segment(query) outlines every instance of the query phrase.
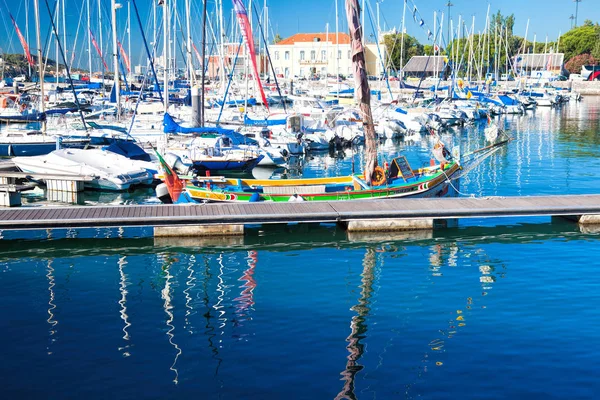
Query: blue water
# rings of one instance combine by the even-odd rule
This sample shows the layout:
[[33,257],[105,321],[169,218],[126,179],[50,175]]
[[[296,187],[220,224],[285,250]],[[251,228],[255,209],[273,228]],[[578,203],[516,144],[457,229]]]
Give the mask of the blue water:
[[[225,241],[205,239],[170,240],[131,237],[148,232],[128,233],[119,229],[30,233],[29,240],[0,240],[0,340],[2,393],[5,398],[110,398],[304,399],[327,398],[366,399],[412,398],[435,399],[459,398],[472,399],[593,399],[600,393],[599,303],[600,291],[594,277],[600,267],[600,229],[583,229],[569,222],[534,219],[461,221],[459,227],[418,234],[349,234],[332,226],[253,227],[244,237]],[[502,120],[515,140],[460,180],[461,195],[496,196],[579,193],[597,193],[600,100],[594,98],[556,110],[537,110],[536,114]],[[320,155],[299,164],[299,169],[312,176],[348,171],[361,157],[347,153],[343,159]],[[426,137],[419,144],[387,144],[383,154],[392,155],[403,149],[413,167],[430,162]],[[479,126],[445,135],[465,152],[483,145]],[[124,202],[152,202],[150,194],[132,194]]]

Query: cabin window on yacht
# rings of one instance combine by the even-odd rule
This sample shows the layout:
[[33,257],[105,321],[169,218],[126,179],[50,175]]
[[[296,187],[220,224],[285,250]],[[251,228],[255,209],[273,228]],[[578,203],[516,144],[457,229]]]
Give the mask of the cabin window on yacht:
[[326,50],[322,50],[321,53],[321,59],[322,61],[326,61],[327,55],[327,54]]
[[285,51],[284,56],[285,60],[289,60],[290,56],[290,52],[289,51]]
[[279,60],[279,51],[275,51],[274,54],[275,60]]
[[315,60],[316,58],[316,52],[315,50],[311,50],[310,57],[311,55],[311,60]]
[[301,50],[300,53],[300,60],[303,61],[305,60],[305,51]]

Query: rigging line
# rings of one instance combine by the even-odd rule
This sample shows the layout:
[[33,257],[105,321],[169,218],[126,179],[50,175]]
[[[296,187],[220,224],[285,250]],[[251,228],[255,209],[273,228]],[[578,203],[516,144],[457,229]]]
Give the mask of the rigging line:
[[[10,50],[13,51],[13,41],[15,33],[15,29],[9,29],[9,25],[8,25],[6,20],[4,18],[3,21],[6,30],[9,37],[8,49],[12,49]],[[19,5],[16,16],[15,21],[19,19],[20,14],[22,5],[22,1]],[[13,16],[12,15],[5,0],[3,0],[5,6],[9,14],[9,15]]]
[[[71,75],[70,68],[66,60],[64,50],[61,44],[61,42],[58,36],[56,27],[52,18],[51,20],[51,25],[54,32],[56,36],[57,43],[67,74],[68,80],[74,96],[75,103],[79,112],[79,114],[85,130],[87,131],[88,129],[82,110],[79,100],[76,93]],[[51,10],[49,5],[48,0],[44,0],[49,14],[51,14]],[[43,85],[43,82],[40,82],[40,85]]]
[[[158,91],[159,97],[162,104],[163,98],[162,92],[160,89],[160,85],[156,73],[154,65],[154,56],[155,52],[150,52],[141,21],[138,8],[135,0],[131,0],[134,7],[135,16],[137,20],[144,45],[148,58],[150,61],[151,70],[155,81],[155,90]],[[157,43],[154,43],[154,49],[156,49]]]
[[[382,70],[383,75],[383,79],[385,79],[390,96],[391,99],[393,99],[393,96],[389,82],[389,80],[387,77],[387,73],[381,50],[379,44],[379,31],[375,32],[374,22],[372,16],[372,10],[369,2],[367,2],[367,7],[369,10],[368,14],[371,25],[372,30],[375,37],[375,41],[383,71]],[[363,29],[364,32],[364,26]]]
[[[76,47],[82,20],[83,14],[83,9],[80,9],[80,16],[78,24],[75,38],[73,44],[73,48],[72,50],[70,63],[72,68],[75,55]],[[78,8],[79,8],[79,4],[75,3]],[[79,60],[81,60],[81,54],[84,54],[82,53],[81,52]],[[67,46],[66,42],[64,46]]]
[[[136,141],[131,135],[134,124],[139,106],[142,100],[144,88],[146,87],[146,84],[149,77],[145,72],[143,81],[140,87],[138,98],[131,120],[130,126],[127,135]],[[154,47],[152,51],[152,56],[147,59],[146,67],[146,71],[147,71],[149,63],[152,67],[152,60],[156,52],[157,44],[158,43],[154,43]],[[161,20],[159,28],[162,28],[162,20]],[[162,95],[161,100],[162,102]]]
[[264,30],[258,16],[258,12],[255,3],[253,4],[256,17],[257,15],[259,29],[261,33],[261,36],[265,45],[265,49],[267,58],[271,67],[278,93],[279,96],[282,101],[284,112],[287,113],[286,102],[283,98],[281,92],[277,79],[275,71],[269,52],[268,48],[268,44],[264,35]]

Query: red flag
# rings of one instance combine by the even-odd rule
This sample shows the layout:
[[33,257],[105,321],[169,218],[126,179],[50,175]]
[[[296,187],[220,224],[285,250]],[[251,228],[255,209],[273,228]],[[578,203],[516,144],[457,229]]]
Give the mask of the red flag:
[[91,28],[89,32],[91,39],[92,43],[94,46],[101,59],[104,66],[105,70],[108,70],[108,67],[103,57],[102,52],[97,43],[93,34],[92,33]]
[[263,103],[267,109],[269,109],[258,71],[257,65],[255,48],[252,34],[246,10],[241,0],[232,0],[240,27],[243,38],[247,46],[248,52],[252,62],[254,75],[258,85]]
[[130,61],[125,50],[120,42],[118,42],[118,46],[124,63],[126,68],[129,73],[131,72],[130,65]]
[[193,48],[197,58],[198,58],[199,61],[202,66],[203,66],[204,62],[203,64],[201,56],[199,53],[194,43],[192,43]]
[[12,21],[14,27],[21,43],[24,49],[25,54],[28,62],[30,66],[35,66],[35,64],[31,55],[29,49],[28,45],[20,30],[19,29],[17,24],[15,20],[11,14],[9,14]]

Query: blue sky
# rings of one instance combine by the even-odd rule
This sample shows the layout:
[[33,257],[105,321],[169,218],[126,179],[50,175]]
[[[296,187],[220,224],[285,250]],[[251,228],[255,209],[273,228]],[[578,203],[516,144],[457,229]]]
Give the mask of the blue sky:
[[[571,24],[570,15],[575,13],[575,3],[571,0],[495,0],[491,1],[451,0],[454,5],[450,10],[453,23],[457,23],[459,14],[470,24],[475,15],[475,31],[484,29],[488,3],[492,14],[500,9],[504,15],[515,13],[515,34],[524,36],[528,19],[530,20],[528,38],[532,41],[534,33],[539,41],[544,41],[547,35],[550,40],[555,40],[559,33],[569,31]],[[298,32],[324,32],[328,22],[330,31],[335,31],[335,0],[268,0],[270,27],[271,34],[278,32],[283,38]],[[447,13],[446,0],[407,0],[406,27],[407,33],[417,37],[422,43],[427,43],[427,29],[434,30],[434,11]],[[86,0],[65,0],[69,51],[75,50],[75,63],[87,61],[87,40],[85,36],[86,15],[83,6]],[[3,22],[0,26],[0,47],[3,52],[22,52],[21,48],[7,12],[12,13],[24,35],[26,30],[25,19],[25,3],[33,5],[33,0],[0,0],[0,12]],[[379,3],[379,18],[382,29],[401,28],[403,0],[367,0],[372,17],[366,19],[366,34],[371,35],[377,20],[377,3]],[[600,21],[600,0],[584,0],[579,4],[578,25],[582,24],[585,19]],[[132,22],[132,60],[135,65],[143,60],[139,31],[136,22]],[[151,37],[151,0],[137,0],[146,34]],[[190,0],[192,4],[194,24],[192,36],[199,46],[200,40],[201,0]],[[118,31],[126,47],[125,31],[128,0],[120,0],[124,7],[118,11]],[[110,43],[108,25],[110,0],[101,0],[103,5],[104,33],[104,46],[106,54]],[[46,39],[49,28],[49,19],[44,0],[40,0],[42,23],[42,42]],[[90,0],[92,4],[92,30],[98,39],[99,34],[97,4],[98,0]],[[339,31],[347,31],[343,0],[339,0]],[[231,25],[231,0],[223,0],[225,26]],[[33,14],[30,7],[30,44],[34,48]],[[418,8],[418,20],[423,19],[423,28],[413,20],[413,4]],[[215,14],[215,0],[208,0],[209,13]],[[255,5],[262,9],[265,0],[254,0]],[[182,13],[185,0],[176,0]],[[52,8],[57,0],[47,0]],[[447,27],[447,15],[443,30],[445,36]]]

